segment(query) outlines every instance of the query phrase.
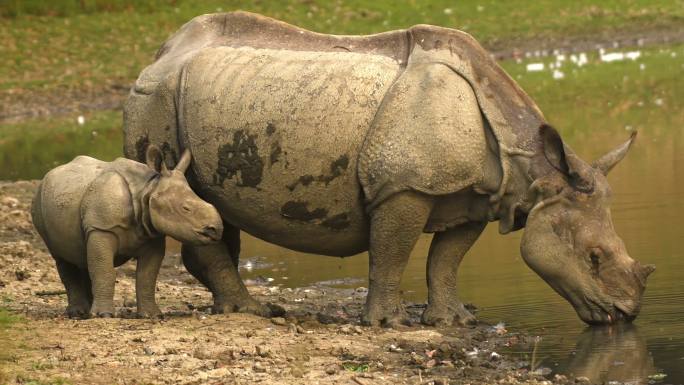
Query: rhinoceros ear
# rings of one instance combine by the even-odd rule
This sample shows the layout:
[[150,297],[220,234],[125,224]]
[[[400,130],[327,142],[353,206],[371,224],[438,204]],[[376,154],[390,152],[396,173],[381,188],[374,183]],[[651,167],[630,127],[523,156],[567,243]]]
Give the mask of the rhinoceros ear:
[[605,175],[619,162],[623,159],[633,143],[637,135],[636,131],[631,134],[631,135],[628,141],[627,141],[608,153],[603,156],[592,163],[592,166],[601,172]]
[[192,158],[191,153],[189,149],[186,149],[183,153],[180,159],[175,168],[175,170],[177,170],[183,173],[185,173],[185,172],[190,164]]
[[579,158],[562,140],[558,132],[551,126],[544,124],[540,128],[540,138],[541,136],[544,155],[548,162],[557,170],[562,173],[567,177],[570,184],[576,189],[583,192],[589,192],[593,191],[594,183],[594,178],[591,171],[591,167]]
[[146,163],[150,168],[158,173],[163,174],[169,174],[165,164],[161,150],[155,145],[149,145],[146,151]]

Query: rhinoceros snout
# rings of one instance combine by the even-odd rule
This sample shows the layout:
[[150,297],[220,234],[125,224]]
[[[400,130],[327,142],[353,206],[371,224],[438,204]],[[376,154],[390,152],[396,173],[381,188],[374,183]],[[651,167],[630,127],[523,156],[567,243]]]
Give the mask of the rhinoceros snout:
[[200,230],[196,232],[201,236],[211,239],[213,241],[217,241],[221,239],[222,235],[222,229],[217,228],[216,226],[210,225],[206,225]]

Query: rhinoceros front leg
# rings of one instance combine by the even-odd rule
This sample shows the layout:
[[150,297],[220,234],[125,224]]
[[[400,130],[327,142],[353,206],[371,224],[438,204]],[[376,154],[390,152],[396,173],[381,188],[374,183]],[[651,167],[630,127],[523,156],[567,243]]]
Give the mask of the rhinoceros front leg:
[[401,302],[399,290],[400,280],[410,254],[428,219],[433,206],[433,199],[428,196],[414,192],[405,192],[394,195],[371,212],[370,246],[369,251],[369,290],[362,319],[362,323],[375,326],[380,325],[391,327],[405,321],[406,314]]
[[463,326],[477,322],[475,318],[458,299],[456,285],[457,270],[465,254],[471,247],[485,228],[486,223],[473,222],[456,227],[443,232],[439,232],[434,235],[429,251],[427,271],[428,295],[428,306],[422,316],[422,322],[428,325],[448,326],[457,321]]
[[237,268],[237,254],[234,258],[230,252],[237,253],[240,246],[233,243],[239,239],[238,229],[226,224],[224,228],[223,241],[218,243],[202,246],[182,245],[182,252],[183,261],[188,271],[212,292],[214,301],[213,309],[214,313],[243,312],[250,313],[265,317],[278,316],[284,314],[284,309],[276,305],[264,305],[255,300],[249,293],[244,285]]
[[156,284],[159,271],[163,260],[165,248],[164,238],[159,238],[141,250],[141,254],[137,260],[136,271],[136,295],[138,316],[145,318],[156,318],[161,316],[162,314],[156,302],[155,298]]
[[89,233],[87,241],[87,257],[88,271],[92,284],[93,303],[90,310],[91,316],[104,317],[113,317],[115,312],[113,304],[114,290],[116,275],[114,264],[114,257],[118,248],[118,238],[112,233],[101,231],[93,231]]

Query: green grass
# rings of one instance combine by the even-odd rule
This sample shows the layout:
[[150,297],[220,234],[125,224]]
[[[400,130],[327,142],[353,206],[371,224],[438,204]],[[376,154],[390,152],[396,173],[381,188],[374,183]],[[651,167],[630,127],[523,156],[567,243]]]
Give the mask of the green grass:
[[122,154],[123,143],[121,125],[121,111],[102,111],[85,115],[85,122],[82,126],[77,123],[76,116],[31,120],[16,124],[10,124],[0,125],[0,179],[32,179],[41,178],[46,171],[58,165],[69,161],[78,155],[88,155],[104,160],[112,160]]
[[20,317],[17,316],[5,309],[0,307],[0,332],[4,331],[12,325],[20,320]]
[[684,126],[684,111],[682,104],[684,92],[684,45],[643,50],[639,59],[606,63],[600,61],[597,54],[588,54],[589,65],[579,67],[566,61],[559,69],[565,77],[559,80],[554,79],[548,65],[556,61],[554,56],[537,61],[545,62],[547,70],[540,72],[526,72],[527,61],[519,63],[509,61],[502,63],[505,69],[538,104],[548,120],[562,130],[564,137],[580,140],[595,137],[598,133],[596,127],[610,128],[613,132],[622,129],[626,131],[636,130],[658,136],[664,133],[654,130],[681,130]]
[[13,16],[0,19],[0,88],[0,92],[20,92],[24,90],[53,90],[65,87],[89,88],[131,83],[142,69],[151,62],[155,51],[168,36],[193,17],[205,13],[243,9],[261,13],[321,32],[344,34],[364,34],[405,27],[421,22],[463,29],[471,33],[486,45],[517,39],[586,36],[617,30],[639,30],[680,26],[684,21],[684,0],[623,0],[587,1],[541,0],[532,2],[525,0],[466,0],[455,2],[451,0],[413,1],[396,2],[387,0],[369,1],[352,0],[348,1],[308,0],[275,1],[215,0],[195,2],[187,0],[155,0],[151,2],[139,0],[63,0],[57,1],[7,0],[0,3],[0,15]]

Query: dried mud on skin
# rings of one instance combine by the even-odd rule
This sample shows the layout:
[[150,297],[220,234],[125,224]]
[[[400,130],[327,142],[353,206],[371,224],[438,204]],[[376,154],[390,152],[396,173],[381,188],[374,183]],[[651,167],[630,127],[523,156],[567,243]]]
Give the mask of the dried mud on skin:
[[[176,256],[167,257],[158,281],[157,299],[166,316],[162,321],[135,319],[134,262],[118,268],[115,301],[120,318],[108,319],[73,320],[63,317],[67,296],[58,294],[63,288],[52,260],[30,223],[30,202],[37,182],[0,183],[0,305],[23,318],[7,329],[0,331],[0,383],[16,384],[28,382],[86,384],[373,384],[514,384],[573,383],[561,375],[550,381],[523,368],[521,364],[496,354],[503,345],[528,341],[525,336],[497,332],[491,327],[436,329],[415,324],[398,330],[362,327],[357,323],[366,293],[364,289],[337,289],[318,287],[288,289],[256,285],[248,287],[260,301],[278,303],[288,310],[287,318],[266,319],[246,314],[210,315],[211,295],[183,269]],[[409,306],[413,320],[418,321],[422,307]]]

